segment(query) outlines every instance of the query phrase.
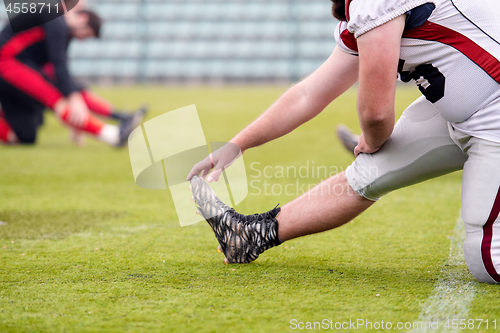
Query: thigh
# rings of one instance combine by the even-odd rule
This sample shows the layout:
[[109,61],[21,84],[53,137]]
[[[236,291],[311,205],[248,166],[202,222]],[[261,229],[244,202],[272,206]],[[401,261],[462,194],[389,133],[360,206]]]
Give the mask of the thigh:
[[352,188],[360,195],[370,200],[377,200],[382,196],[394,190],[462,169],[467,157],[450,137],[448,130],[448,124],[438,113],[434,106],[422,96],[407,108],[397,123],[391,136],[378,152],[371,154],[360,154],[353,163],[346,171],[347,178]]
[[468,153],[468,159],[464,166],[462,189],[462,217],[465,223],[466,237],[464,244],[464,254],[468,267],[476,278],[482,282],[500,283],[500,220],[499,216],[500,210],[500,144],[469,136],[467,141],[462,140],[463,148]]
[[0,103],[4,112],[5,118],[18,138],[23,143],[34,143],[36,140],[36,136],[38,128],[41,124],[43,119],[43,112],[45,107],[40,103],[7,84],[2,80],[0,78]]

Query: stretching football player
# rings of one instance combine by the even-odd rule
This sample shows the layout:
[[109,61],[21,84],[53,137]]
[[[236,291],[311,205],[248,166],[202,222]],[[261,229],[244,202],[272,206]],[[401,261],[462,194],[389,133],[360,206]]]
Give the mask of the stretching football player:
[[[500,112],[500,5],[497,0],[380,0],[333,0],[333,14],[341,21],[336,30],[337,46],[328,60],[311,75],[291,88],[257,119],[232,139],[230,143],[194,166],[188,177],[198,209],[211,225],[227,263],[249,263],[266,250],[294,238],[336,228],[350,221],[388,192],[463,168],[462,201],[462,215],[466,231],[464,254],[469,269],[479,281],[493,283],[500,282]],[[362,133],[354,152],[357,158],[347,170],[324,181],[315,188],[284,206],[260,215],[248,216],[240,215],[222,203],[198,174],[205,176],[214,168],[209,180],[218,178],[222,170],[244,151],[283,136],[320,113],[328,104],[355,83],[359,83],[357,107]],[[408,107],[395,126],[395,92],[398,73],[402,81],[415,81],[423,95]],[[343,189],[342,193],[328,189]]]
[[[91,91],[85,86],[75,82],[77,91],[81,93],[82,97],[90,112],[97,115],[102,118],[117,120],[123,122],[128,122],[135,114],[116,109],[113,104]],[[92,12],[87,10],[87,0],[79,0],[73,8],[65,14],[67,20],[78,20],[78,14],[84,13],[92,14],[91,23],[95,28],[95,30],[100,31],[101,23],[102,22],[100,18]],[[56,76],[54,65],[51,63],[46,63],[41,70],[47,79],[58,88],[57,74]],[[71,128],[72,132],[71,140],[79,145],[83,145],[84,139],[82,132],[74,128]],[[74,37],[67,40],[67,49]]]
[[[146,109],[141,109],[130,115],[116,112],[112,106],[101,98],[78,86],[69,73],[67,62],[67,51],[68,43],[72,38],[83,39],[99,36],[101,20],[93,11],[79,10],[78,12],[64,15],[35,27],[16,33],[12,31],[11,25],[23,25],[23,20],[43,20],[43,16],[19,15],[6,25],[0,34],[0,103],[2,107],[0,114],[0,142],[11,144],[30,144],[35,142],[38,129],[43,120],[43,112],[45,108],[51,109],[62,122],[76,132],[85,132],[106,143],[116,146],[123,146],[127,141],[128,135],[141,122]],[[102,116],[120,120],[120,126],[107,124],[94,117],[89,110]]]

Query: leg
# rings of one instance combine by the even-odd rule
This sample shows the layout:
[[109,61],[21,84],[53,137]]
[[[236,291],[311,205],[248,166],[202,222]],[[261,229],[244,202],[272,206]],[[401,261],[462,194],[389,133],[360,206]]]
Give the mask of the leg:
[[472,274],[481,282],[494,283],[500,283],[500,175],[497,170],[500,163],[500,144],[464,135],[456,130],[454,134],[459,138],[458,142],[467,153],[469,157],[464,166],[462,192],[462,217],[465,223],[466,237],[464,244],[464,254],[466,262]]
[[81,92],[83,98],[89,110],[98,115],[109,118],[113,116],[114,108],[112,104],[99,96],[95,94],[90,91],[84,89]]
[[[11,128],[14,136],[9,139],[10,143],[32,144],[36,143],[38,129],[40,125],[40,116],[43,112],[43,106],[35,105],[27,105],[27,103],[17,105],[13,108],[6,105],[5,110],[7,116],[3,119]],[[13,138],[15,142],[11,142]]]
[[14,144],[18,143],[19,140],[9,124],[5,118],[6,117],[0,116],[0,143],[9,145],[10,144]]
[[4,112],[2,117],[0,117],[0,139],[7,144],[21,143],[26,144],[31,144],[35,143],[37,135],[37,131],[40,125],[43,114],[44,106],[33,99],[18,92],[0,79],[0,102]]
[[306,193],[284,206],[278,218],[279,228],[279,238],[283,241],[302,236],[324,231],[338,227],[350,221],[372,205],[374,201],[366,199],[356,193],[349,184],[344,171],[322,182]]
[[[89,115],[87,124],[81,128],[76,128],[77,131],[83,131],[94,135],[99,140],[115,146],[121,147],[125,145],[129,135],[141,122],[147,110],[144,106],[133,113],[126,113],[116,112],[111,104],[97,95],[87,90],[82,89],[81,92],[82,97],[88,108],[93,113],[120,121],[119,127],[107,124],[101,121],[92,115]],[[65,122],[70,112],[66,112],[61,118]]]
[[146,107],[142,107],[134,113],[130,113],[117,110],[115,108],[111,103],[98,95],[86,89],[82,89],[81,92],[83,98],[89,110],[95,114],[99,115],[103,117],[109,118],[123,122],[133,118],[135,113],[142,113],[146,111]]
[[418,98],[404,113],[396,125],[390,138],[379,151],[373,154],[361,154],[346,171],[327,180],[295,200],[284,206],[278,218],[280,239],[285,240],[331,229],[347,223],[366,209],[383,195],[397,189],[407,186],[451,172],[462,169],[466,157],[449,136],[447,122],[441,118],[431,103],[424,98]]
[[122,147],[126,145],[129,135],[141,122],[146,112],[146,109],[141,109],[132,114],[128,118],[121,121],[119,127],[115,125],[111,125],[103,122],[91,114],[88,115],[87,120],[82,126],[74,126],[68,121],[70,113],[70,109],[66,108],[60,116],[60,120],[68,126],[78,131],[81,131],[93,135],[98,140],[117,147]]
[[372,154],[361,154],[346,171],[329,179],[283,207],[278,217],[279,208],[263,214],[252,216],[242,216],[226,206],[218,199],[205,181],[198,177],[192,177],[191,182],[194,199],[200,212],[207,220],[214,231],[228,262],[233,263],[248,263],[257,258],[260,253],[286,240],[331,229],[345,224],[367,208],[382,195],[396,189],[460,169],[467,158],[450,138],[445,120],[439,116],[433,105],[421,97],[409,107],[395,126],[392,136],[379,152]]

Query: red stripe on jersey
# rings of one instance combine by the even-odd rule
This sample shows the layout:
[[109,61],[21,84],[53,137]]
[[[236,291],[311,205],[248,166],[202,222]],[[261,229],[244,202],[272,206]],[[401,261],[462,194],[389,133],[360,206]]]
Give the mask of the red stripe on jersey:
[[14,58],[6,59],[0,59],[0,77],[19,90],[50,108],[53,108],[56,103],[63,95],[55,87],[45,80],[45,78],[37,71],[33,69]]
[[435,41],[451,46],[462,53],[488,73],[496,82],[500,83],[500,64],[499,60],[473,41],[458,32],[440,25],[428,21],[420,27],[408,31],[403,34],[403,38],[411,38],[424,40]]
[[[346,46],[350,49],[356,52],[358,52],[358,48],[356,40],[354,36],[355,35],[351,33],[346,29],[340,33],[341,40],[342,40],[345,46]],[[353,0],[345,0],[345,15],[348,22],[350,19],[349,10],[350,4],[351,4]]]
[[354,0],[345,0],[345,15],[348,22],[350,20],[349,9],[350,3]]
[[488,273],[496,282],[500,283],[500,276],[496,270],[493,264],[491,254],[491,246],[493,234],[493,225],[500,213],[500,187],[489,217],[486,223],[483,227],[483,237],[481,247],[482,260]]
[[35,99],[51,109],[62,95],[56,88],[46,81],[44,77],[37,71],[17,60],[15,57],[29,46],[41,41],[45,38],[45,33],[42,27],[36,27],[17,34],[4,44],[0,50],[0,76],[7,82],[21,91]]
[[354,34],[350,33],[346,28],[340,35],[341,39],[345,46],[354,51],[358,52],[358,48],[356,39],[354,36]]
[[45,33],[42,27],[36,27],[20,33],[15,35],[6,43],[3,46],[0,50],[0,58],[9,57],[14,57],[20,53],[26,48],[31,45],[43,40],[45,36]]

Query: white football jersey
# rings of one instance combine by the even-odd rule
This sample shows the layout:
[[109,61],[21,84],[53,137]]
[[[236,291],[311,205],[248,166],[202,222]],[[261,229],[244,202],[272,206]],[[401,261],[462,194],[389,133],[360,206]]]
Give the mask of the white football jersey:
[[[500,143],[500,0],[494,0],[370,0],[348,0],[346,15],[349,22],[340,22],[336,30],[335,35],[338,47],[348,53],[357,54],[356,38],[370,30],[387,22],[407,12],[407,25],[402,39],[399,68],[400,79],[405,82],[414,80],[422,93],[437,109],[443,117],[461,131],[480,138]],[[424,19],[413,27],[411,21],[422,19],[422,12]]]

